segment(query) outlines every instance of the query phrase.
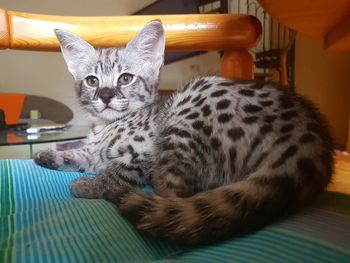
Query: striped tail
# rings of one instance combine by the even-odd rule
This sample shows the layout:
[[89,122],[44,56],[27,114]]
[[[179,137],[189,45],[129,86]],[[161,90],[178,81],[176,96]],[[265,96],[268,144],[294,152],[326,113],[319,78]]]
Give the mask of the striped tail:
[[137,189],[125,188],[117,192],[112,191],[106,192],[104,198],[116,204],[121,212],[140,232],[152,237],[183,246],[192,246],[210,243],[229,238],[236,234],[248,232],[259,228],[277,219],[282,217],[299,208],[323,189],[326,185],[305,189],[301,188],[293,179],[286,176],[275,176],[250,179],[230,185],[220,187],[210,191],[199,193],[189,198],[169,197],[171,198],[147,194]]

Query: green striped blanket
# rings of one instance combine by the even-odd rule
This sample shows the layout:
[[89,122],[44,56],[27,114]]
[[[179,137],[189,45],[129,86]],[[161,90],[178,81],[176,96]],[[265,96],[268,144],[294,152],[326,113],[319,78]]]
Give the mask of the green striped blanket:
[[294,216],[249,235],[240,236],[218,244],[188,250],[182,249],[142,237],[120,216],[113,205],[103,200],[90,200],[73,198],[69,191],[70,182],[83,174],[72,172],[61,172],[49,170],[35,165],[32,161],[6,160],[0,162],[0,262],[140,262],[350,262],[350,197],[333,193],[325,193],[315,206]]

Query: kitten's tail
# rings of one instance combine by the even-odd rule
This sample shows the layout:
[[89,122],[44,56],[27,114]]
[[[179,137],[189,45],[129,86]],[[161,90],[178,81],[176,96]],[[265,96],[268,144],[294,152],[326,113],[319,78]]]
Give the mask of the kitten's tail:
[[301,190],[294,180],[285,176],[268,177],[254,178],[238,182],[234,184],[220,187],[206,192],[202,192],[188,198],[170,197],[163,197],[144,193],[137,189],[126,189],[116,192],[110,191],[105,194],[105,199],[109,200],[118,205],[121,214],[127,218],[140,232],[150,236],[184,246],[191,246],[210,243],[231,237],[236,234],[254,230],[283,216],[298,208],[325,187],[324,185]]

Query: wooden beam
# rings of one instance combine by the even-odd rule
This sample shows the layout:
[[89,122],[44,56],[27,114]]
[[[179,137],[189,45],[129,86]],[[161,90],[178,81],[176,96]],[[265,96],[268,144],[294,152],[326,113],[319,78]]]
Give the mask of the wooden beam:
[[238,49],[226,50],[223,55],[221,59],[220,68],[220,75],[227,78],[237,80],[252,80],[254,77],[254,67],[252,55],[245,49],[236,48]]
[[0,9],[0,49],[8,48],[9,46],[9,27],[7,18],[7,14],[6,10]]
[[336,51],[342,51],[349,50],[350,44],[350,16],[349,16],[332,29],[329,33],[325,35],[324,42],[325,47],[327,50]]
[[[65,29],[77,34],[89,42],[96,47],[114,47],[123,46],[148,22],[154,19],[160,19],[164,26],[166,33],[166,46],[167,50],[179,50],[183,51],[198,50],[222,50],[236,48],[249,48],[254,47],[259,40],[262,31],[260,23],[256,17],[245,15],[230,15],[224,14],[212,15],[208,14],[192,15],[169,15],[135,16],[93,17],[77,17],[44,15],[16,12],[2,10],[3,18],[6,13],[7,23],[1,23],[1,16],[0,19],[0,31],[8,32],[9,38],[8,47],[12,49],[47,51],[59,51],[59,46],[53,30],[57,28]],[[6,46],[6,40],[4,37],[2,47]]]
[[319,39],[323,39],[325,35],[329,32],[341,21],[349,16],[350,4],[350,0],[336,0],[334,1],[328,0],[257,0],[262,6],[271,16],[282,24],[300,33]]
[[350,152],[350,112],[349,112],[348,127],[348,136],[346,150],[349,154]]

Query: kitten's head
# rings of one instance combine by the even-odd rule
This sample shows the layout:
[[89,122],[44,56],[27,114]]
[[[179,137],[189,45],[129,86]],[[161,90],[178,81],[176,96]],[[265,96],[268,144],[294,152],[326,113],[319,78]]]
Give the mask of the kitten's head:
[[145,26],[127,45],[125,48],[94,49],[91,45],[77,36],[64,30],[55,30],[56,35],[60,43],[62,52],[70,73],[74,76],[76,90],[81,104],[92,116],[109,121],[114,121],[152,102],[156,96],[156,91],[159,79],[160,69],[163,63],[165,42],[164,31],[161,22],[157,21],[152,21]]

